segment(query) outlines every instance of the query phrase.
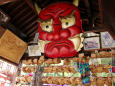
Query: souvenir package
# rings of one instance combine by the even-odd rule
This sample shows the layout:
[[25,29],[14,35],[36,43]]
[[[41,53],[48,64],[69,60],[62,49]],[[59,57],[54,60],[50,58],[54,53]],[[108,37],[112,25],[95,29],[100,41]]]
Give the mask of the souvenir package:
[[34,64],[33,63],[32,59],[28,59],[27,61],[28,65]]
[[115,76],[114,77],[113,75],[112,80],[115,84]]
[[53,60],[53,64],[56,64],[61,63],[61,57],[60,59],[58,58],[54,58]]
[[70,65],[70,61],[69,58],[65,58],[64,61],[64,65]]
[[33,59],[33,64],[38,64],[38,59]]
[[45,62],[47,65],[52,64],[53,64],[53,60],[51,59],[46,60]]
[[75,56],[73,59],[73,62],[77,62],[78,60],[77,56],[76,58]]
[[28,64],[27,60],[22,60],[22,64],[28,65]]
[[41,56],[39,59],[38,64],[42,65],[43,64],[45,60],[44,56]]
[[105,78],[104,80],[104,84],[108,86],[112,86],[112,79],[110,78]]
[[97,86],[104,86],[104,78],[100,77],[98,77],[97,80],[96,84],[97,82]]
[[96,86],[97,81],[96,77],[92,77],[91,75],[90,80],[90,85],[92,86]]
[[95,53],[91,53],[91,58],[96,58],[96,54]]

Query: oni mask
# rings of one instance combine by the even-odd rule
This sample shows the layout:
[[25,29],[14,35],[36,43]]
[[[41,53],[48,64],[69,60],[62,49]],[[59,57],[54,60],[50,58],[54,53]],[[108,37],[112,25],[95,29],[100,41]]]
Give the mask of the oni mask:
[[58,3],[52,4],[48,6],[41,11],[40,10],[39,17],[38,29],[39,31],[39,38],[40,48],[42,53],[45,53],[45,55],[51,58],[60,57],[69,57],[76,56],[78,52],[83,46],[82,42],[83,40],[83,38],[81,36],[82,30],[80,18],[80,13],[77,7],[74,5],[70,3],[64,2],[60,2]]

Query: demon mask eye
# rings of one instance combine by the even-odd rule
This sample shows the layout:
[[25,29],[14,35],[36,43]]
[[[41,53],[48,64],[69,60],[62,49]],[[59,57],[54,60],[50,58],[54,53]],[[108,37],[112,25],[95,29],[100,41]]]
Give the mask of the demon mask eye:
[[50,32],[54,31],[53,30],[52,21],[52,19],[51,19],[47,21],[40,21],[40,25],[43,31]]
[[74,14],[73,16],[72,14],[64,18],[60,18],[60,20],[62,23],[62,28],[65,29],[71,26],[75,25],[76,20]]

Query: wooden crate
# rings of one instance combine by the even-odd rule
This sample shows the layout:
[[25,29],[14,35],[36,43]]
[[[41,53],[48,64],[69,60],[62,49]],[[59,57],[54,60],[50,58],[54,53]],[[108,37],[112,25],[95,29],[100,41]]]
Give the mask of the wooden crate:
[[[27,48],[27,43],[26,43],[23,41],[18,37],[10,31],[7,29],[5,31],[1,31],[2,37],[1,35],[0,42],[0,56],[10,61],[18,64],[25,51]],[[1,30],[1,26],[0,28]]]

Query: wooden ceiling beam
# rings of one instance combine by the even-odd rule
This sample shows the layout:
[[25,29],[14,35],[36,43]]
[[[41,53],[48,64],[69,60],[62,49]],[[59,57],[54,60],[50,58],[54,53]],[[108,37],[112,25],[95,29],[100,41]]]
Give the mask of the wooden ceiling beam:
[[19,1],[17,0],[0,0],[0,5],[2,5],[12,2]]
[[89,27],[92,28],[93,26],[93,17],[91,9],[91,2],[88,0],[84,0],[85,5],[87,9],[88,16],[89,22]]
[[22,3],[18,5],[18,6],[13,9],[12,10],[10,13],[10,15],[13,15],[16,11],[17,10],[22,7],[25,3],[26,2],[22,2]]
[[36,25],[34,27],[29,30],[26,34],[29,35],[35,30],[37,29],[38,30],[37,28],[39,27]]
[[33,31],[29,36],[30,37],[35,36],[35,32],[36,33],[39,31],[37,29]]
[[23,25],[28,25],[28,23],[35,21],[36,21],[37,16],[33,16],[29,18],[20,25],[19,28],[21,28],[25,26]]
[[25,0],[25,1],[27,4],[32,10],[33,11],[37,14],[37,12],[34,7],[31,1],[29,0]]
[[27,11],[28,8],[27,7],[25,8],[16,14],[15,15],[12,20],[13,22],[15,20],[26,11]]
[[16,22],[16,24],[20,24],[24,21],[30,16],[31,16],[33,12],[31,11],[25,15]]
[[100,20],[101,18],[100,22],[103,23],[103,13],[102,4],[102,0],[98,0],[99,10]]
[[23,27],[22,31],[26,33],[26,32],[34,26],[38,24],[37,23],[36,21],[32,22],[32,23],[28,25],[27,24],[25,28]]

